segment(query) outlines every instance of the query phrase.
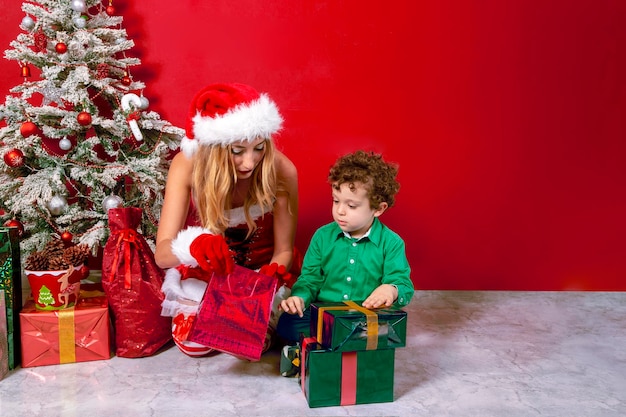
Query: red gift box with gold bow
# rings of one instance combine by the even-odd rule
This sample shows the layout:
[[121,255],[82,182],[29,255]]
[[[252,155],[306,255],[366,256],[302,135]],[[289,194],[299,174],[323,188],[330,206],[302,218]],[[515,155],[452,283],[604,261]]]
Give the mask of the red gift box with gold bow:
[[20,313],[22,357],[22,367],[28,367],[109,359],[111,358],[110,331],[108,305],[106,297],[102,295],[88,298],[80,298],[75,306],[61,310],[45,311],[36,308],[32,300],[28,301]]

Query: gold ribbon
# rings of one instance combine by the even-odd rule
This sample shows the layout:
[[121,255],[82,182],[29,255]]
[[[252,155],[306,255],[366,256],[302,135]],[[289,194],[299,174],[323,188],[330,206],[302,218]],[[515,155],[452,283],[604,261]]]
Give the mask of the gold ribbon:
[[75,335],[74,312],[74,308],[72,307],[65,309],[58,310],[59,335],[59,344],[60,364],[76,362],[75,345]]
[[366,350],[376,350],[378,343],[378,315],[374,312],[363,307],[352,301],[343,301],[344,306],[339,306],[319,307],[318,310],[317,335],[318,342],[322,344],[323,315],[324,311],[333,310],[348,310],[353,309],[363,313],[366,317],[367,329],[367,339]]

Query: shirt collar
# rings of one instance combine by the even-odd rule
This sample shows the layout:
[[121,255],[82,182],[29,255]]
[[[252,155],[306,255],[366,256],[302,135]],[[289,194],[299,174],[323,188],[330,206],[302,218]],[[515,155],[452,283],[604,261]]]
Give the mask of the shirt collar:
[[[359,238],[355,239],[357,242],[362,240],[366,238],[376,244],[377,244],[380,239],[381,232],[382,228],[382,225],[377,217],[376,217],[368,230],[364,235]],[[342,231],[336,223],[335,223],[337,230],[337,238],[344,236],[349,239],[353,239],[350,234]]]

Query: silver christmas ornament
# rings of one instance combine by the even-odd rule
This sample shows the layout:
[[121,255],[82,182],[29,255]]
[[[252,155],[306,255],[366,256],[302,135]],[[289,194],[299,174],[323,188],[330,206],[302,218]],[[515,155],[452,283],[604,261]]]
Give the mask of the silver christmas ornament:
[[120,197],[116,195],[112,194],[106,197],[105,197],[102,203],[102,206],[105,212],[108,212],[108,210],[113,208],[117,208],[123,205],[123,201],[121,197]]
[[140,102],[139,109],[144,110],[148,108],[149,104],[149,100],[145,97],[143,95],[141,96],[140,97]]
[[47,207],[51,214],[56,216],[62,214],[66,210],[67,206],[67,200],[62,196],[58,195],[54,195],[47,204]]
[[72,10],[79,12],[84,12],[87,10],[85,2],[82,0],[72,0],[71,5]]
[[73,22],[77,29],[82,29],[86,27],[86,20],[80,17],[77,17],[73,19]]
[[66,136],[59,141],[59,145],[60,149],[65,150],[70,150],[72,147],[72,143]]
[[34,28],[35,24],[34,20],[29,16],[26,16],[22,19],[21,23],[21,27],[27,30],[30,30]]

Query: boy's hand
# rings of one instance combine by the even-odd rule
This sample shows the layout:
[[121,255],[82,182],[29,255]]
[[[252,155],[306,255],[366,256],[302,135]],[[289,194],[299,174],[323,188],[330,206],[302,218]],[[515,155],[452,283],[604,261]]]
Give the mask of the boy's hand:
[[291,296],[286,299],[281,301],[280,307],[287,313],[294,314],[298,313],[299,317],[303,317],[303,313],[305,306],[304,301],[301,297],[295,296]]
[[398,296],[398,292],[396,287],[392,285],[388,284],[382,284],[374,290],[366,300],[362,303],[363,307],[368,308],[378,308],[383,306],[387,307],[391,306]]

